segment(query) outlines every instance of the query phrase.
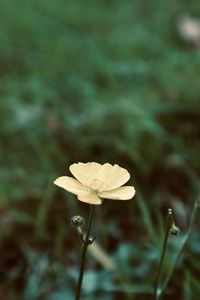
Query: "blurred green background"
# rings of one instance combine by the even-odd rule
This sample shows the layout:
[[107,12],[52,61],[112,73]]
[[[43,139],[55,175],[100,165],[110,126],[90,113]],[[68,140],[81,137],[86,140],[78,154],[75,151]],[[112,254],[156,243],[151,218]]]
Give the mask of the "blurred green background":
[[[87,218],[88,206],[77,201],[75,197],[53,185],[53,180],[62,175],[69,175],[69,164],[80,161],[85,162],[90,161],[116,163],[128,169],[131,175],[130,183],[136,187],[137,195],[133,200],[125,202],[105,201],[102,206],[96,206],[92,232],[99,237],[97,241],[105,252],[108,260],[106,264],[99,257],[88,255],[82,299],[92,300],[137,299],[149,299],[155,281],[168,207],[172,207],[177,225],[181,230],[180,237],[170,239],[169,251],[164,270],[164,276],[172,264],[182,237],[187,228],[194,200],[199,197],[198,180],[200,173],[200,105],[200,27],[196,22],[197,40],[181,22],[181,18],[188,18],[191,24],[195,18],[200,20],[200,0],[149,1],[115,0],[60,0],[54,1],[22,0],[14,1],[0,0],[0,161],[0,300],[62,300],[73,299],[78,274],[81,248],[70,222],[71,215],[81,214]],[[200,298],[200,241],[199,226],[197,223],[184,254],[163,299],[181,299],[188,300]],[[114,270],[108,266],[112,259],[118,267]]]

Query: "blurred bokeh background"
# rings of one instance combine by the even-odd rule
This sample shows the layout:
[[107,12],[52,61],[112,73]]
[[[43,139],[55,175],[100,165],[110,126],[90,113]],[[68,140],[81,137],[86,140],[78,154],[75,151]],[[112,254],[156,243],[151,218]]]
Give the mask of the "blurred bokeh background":
[[[92,233],[98,236],[96,248],[88,256],[82,299],[93,300],[136,299],[149,299],[156,276],[168,207],[172,207],[176,223],[181,229],[181,236],[170,238],[168,257],[164,269],[164,277],[172,264],[183,235],[187,230],[193,204],[199,195],[198,190],[200,170],[200,105],[200,0],[185,1],[181,0],[168,1],[96,0],[42,0],[0,0],[0,220],[0,300],[72,300],[78,275],[81,248],[75,232],[70,223],[70,216],[80,214],[87,218],[88,206],[77,201],[75,197],[51,184],[60,175],[69,175],[68,167],[71,163],[92,161],[116,163],[128,169],[131,175],[130,183],[136,187],[137,195],[133,200],[125,202],[105,201],[102,206],[96,207]],[[166,299],[181,299],[188,300],[200,298],[200,242],[199,225],[196,224],[186,249],[166,293]]]

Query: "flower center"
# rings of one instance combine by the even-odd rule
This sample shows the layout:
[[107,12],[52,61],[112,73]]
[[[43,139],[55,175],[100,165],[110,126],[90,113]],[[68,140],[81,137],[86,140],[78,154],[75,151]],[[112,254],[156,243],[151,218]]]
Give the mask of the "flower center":
[[95,192],[100,192],[104,190],[105,190],[106,186],[106,184],[100,180],[96,178],[94,178],[91,183],[91,189]]

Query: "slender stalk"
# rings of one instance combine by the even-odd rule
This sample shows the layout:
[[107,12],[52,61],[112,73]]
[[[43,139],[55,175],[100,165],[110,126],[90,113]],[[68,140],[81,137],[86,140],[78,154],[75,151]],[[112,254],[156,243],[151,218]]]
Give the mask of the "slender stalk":
[[196,201],[194,205],[191,218],[190,220],[189,227],[186,234],[184,239],[182,243],[178,253],[174,264],[165,281],[162,288],[160,290],[160,296],[163,294],[176,268],[180,258],[185,248],[187,242],[190,236],[191,232],[192,231],[195,220],[200,208],[200,202]]
[[170,230],[171,226],[172,225],[174,221],[173,222],[172,210],[170,209],[168,209],[167,225],[166,228],[164,240],[162,250],[160,261],[159,265],[158,272],[156,280],[154,292],[155,298],[157,300],[160,298],[160,294],[159,283],[162,269],[164,261],[166,251],[167,247],[167,243]]
[[88,222],[85,238],[83,241],[81,261],[79,275],[79,277],[76,291],[76,295],[75,300],[79,300],[80,299],[82,283],[83,279],[84,272],[85,260],[87,248],[89,244],[89,240],[91,228],[92,221],[93,209],[93,205],[90,205],[90,210]]

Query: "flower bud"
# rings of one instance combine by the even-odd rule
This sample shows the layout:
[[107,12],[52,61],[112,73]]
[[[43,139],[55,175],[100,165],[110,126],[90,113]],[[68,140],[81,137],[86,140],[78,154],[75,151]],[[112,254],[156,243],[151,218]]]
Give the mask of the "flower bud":
[[97,237],[96,236],[94,237],[89,237],[88,241],[88,245],[90,245],[95,241]]
[[84,226],[85,222],[84,218],[83,217],[78,215],[79,216],[74,216],[71,218],[71,222],[73,226],[77,227],[81,227]]
[[180,234],[180,229],[174,224],[173,223],[170,229],[170,234],[174,236],[176,236]]

